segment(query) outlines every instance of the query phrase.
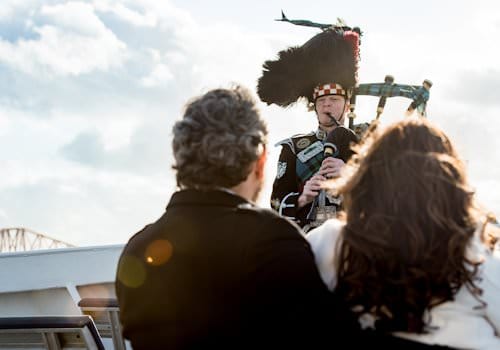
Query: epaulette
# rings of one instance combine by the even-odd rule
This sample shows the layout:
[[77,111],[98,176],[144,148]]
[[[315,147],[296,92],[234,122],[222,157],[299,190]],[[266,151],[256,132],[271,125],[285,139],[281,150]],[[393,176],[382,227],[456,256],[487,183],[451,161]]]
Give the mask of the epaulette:
[[[304,134],[296,134],[291,137],[284,139],[280,141],[275,144],[275,147],[287,145],[291,150],[295,155],[296,153],[297,145],[301,146],[299,142],[299,144],[298,143],[301,139],[307,139],[307,141],[310,137],[315,136],[315,132],[313,130],[312,132]],[[300,149],[304,147],[302,147],[298,147]]]
[[293,153],[295,153],[294,148],[294,144],[292,140],[292,138],[287,138],[278,142],[274,145],[275,147],[282,146],[286,145],[287,146],[291,149]]

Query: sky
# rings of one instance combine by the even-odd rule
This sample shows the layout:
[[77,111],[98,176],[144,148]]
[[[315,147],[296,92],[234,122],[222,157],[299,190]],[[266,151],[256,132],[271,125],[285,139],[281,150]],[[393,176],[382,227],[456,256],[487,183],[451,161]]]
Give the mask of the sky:
[[[500,214],[500,137],[500,99],[495,93],[500,91],[500,5],[495,1],[422,1],[409,3],[401,1],[315,1],[313,6],[303,1],[141,0],[2,0],[0,6],[0,166],[0,228],[24,227],[79,246],[125,243],[135,232],[162,215],[169,198],[176,189],[171,146],[172,126],[182,115],[184,105],[193,97],[213,89],[239,83],[254,91],[263,61],[275,58],[278,51],[302,44],[319,30],[274,21],[283,10],[289,18],[334,24],[339,16],[349,25],[362,28],[359,83],[381,82],[387,74],[393,75],[396,82],[417,85],[427,78],[433,81],[427,116],[449,135],[467,165],[468,175],[479,202],[494,213]],[[259,103],[259,108],[268,125],[270,149],[265,187],[259,204],[267,207],[280,149],[274,143],[294,134],[308,132],[316,128],[315,116],[301,104],[285,109]],[[381,118],[383,125],[402,119],[410,100],[391,97]],[[358,123],[374,119],[377,98],[363,97],[357,100]]]

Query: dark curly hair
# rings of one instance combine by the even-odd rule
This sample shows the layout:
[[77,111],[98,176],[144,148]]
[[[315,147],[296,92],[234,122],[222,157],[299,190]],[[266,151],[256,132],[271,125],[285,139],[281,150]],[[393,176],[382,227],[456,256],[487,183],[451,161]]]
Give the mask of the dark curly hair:
[[467,184],[464,167],[448,137],[425,119],[408,119],[393,125],[380,134],[375,129],[358,148],[352,160],[347,166],[347,176],[337,182],[338,190],[345,198],[345,224],[338,248],[338,284],[336,290],[358,316],[366,312],[376,317],[376,330],[391,331],[425,332],[425,327],[430,320],[425,319],[425,312],[438,304],[452,299],[460,287],[466,285],[477,297],[481,292],[474,283],[479,262],[467,260],[466,248],[474,234],[478,218],[473,199],[473,193]]
[[181,188],[211,189],[219,187],[231,188],[245,180],[250,172],[250,166],[261,154],[266,143],[267,131],[266,124],[261,118],[254,99],[248,90],[240,86],[229,89],[216,89],[196,98],[187,104],[183,118],[173,126],[173,150],[176,163],[173,167],[176,171],[177,184]]

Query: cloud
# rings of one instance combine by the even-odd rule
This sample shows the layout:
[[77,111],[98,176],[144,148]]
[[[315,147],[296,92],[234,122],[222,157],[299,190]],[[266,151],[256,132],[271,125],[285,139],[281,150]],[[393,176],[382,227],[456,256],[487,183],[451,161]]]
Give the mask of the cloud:
[[78,75],[87,73],[97,70],[106,71],[114,67],[119,67],[126,59],[126,45],[117,38],[99,19],[95,14],[92,5],[80,2],[69,2],[52,6],[42,6],[37,17],[31,16],[40,22],[32,25],[31,31],[36,34],[37,38],[28,39],[20,38],[14,42],[0,39],[0,60],[16,69],[29,74],[46,78],[56,75]]
[[[0,82],[0,101],[3,106],[30,111],[33,118],[50,118],[64,114],[69,118],[77,112],[90,118],[108,119],[110,115],[132,111],[138,115],[149,111],[151,106],[161,106],[166,105],[178,108],[180,99],[187,99],[184,91],[190,91],[198,79],[192,71],[193,62],[199,58],[186,49],[180,50],[179,38],[175,33],[175,29],[190,21],[188,16],[180,11],[161,12],[161,18],[152,14],[154,9],[165,11],[170,8],[165,4],[147,8],[142,3],[109,1],[109,6],[116,10],[102,10],[103,6],[77,2],[52,1],[50,5],[37,3],[33,8],[23,7],[16,10],[17,18],[28,18],[32,23],[27,37],[26,30],[13,30],[10,39],[0,39],[0,72],[4,78]],[[143,18],[154,18],[155,27],[142,25],[115,14],[125,12],[125,7]],[[10,22],[1,22],[8,27]],[[170,84],[176,80],[175,87]]]
[[104,149],[102,141],[99,134],[95,132],[82,132],[76,136],[76,138],[70,143],[62,147],[61,151],[68,160],[72,160],[81,163],[97,165],[101,164],[104,156]]
[[25,0],[21,1],[17,0],[2,0],[2,6],[0,6],[0,21],[4,21],[11,20],[14,16],[27,10],[28,9],[32,9],[37,7],[43,0]]
[[500,91],[500,70],[494,69],[488,69],[479,71],[465,70],[458,73],[456,80],[451,83],[448,87],[446,97],[459,103],[482,108],[487,107],[494,107],[500,109],[500,105],[498,97],[498,91]]
[[168,82],[173,80],[174,76],[168,66],[160,63],[153,67],[152,71],[149,75],[142,78],[141,81],[142,85],[146,87],[154,87],[159,85],[168,83]]
[[105,135],[96,130],[80,132],[68,143],[60,147],[57,153],[67,160],[97,171],[101,170],[113,173],[126,173],[144,176],[161,176],[169,171],[173,163],[173,159],[170,149],[170,138],[171,130],[169,124],[155,120],[141,125],[134,129],[127,142],[120,147],[110,148],[105,148]]
[[134,233],[143,227],[144,223],[156,220],[164,211],[166,200],[174,189],[164,185],[169,179],[151,177],[147,179],[121,174],[108,175],[101,173],[91,173],[83,169],[77,170],[73,167],[67,175],[61,174],[39,179],[33,182],[0,190],[3,206],[0,210],[0,227],[26,227],[39,232],[45,232],[54,238],[78,245],[94,245],[124,242]]
[[126,6],[122,3],[115,1],[108,1],[98,0],[94,2],[95,9],[100,12],[107,13],[112,13],[118,18],[136,27],[155,27],[157,24],[157,18],[152,11],[148,11],[142,14],[141,11],[136,11]]

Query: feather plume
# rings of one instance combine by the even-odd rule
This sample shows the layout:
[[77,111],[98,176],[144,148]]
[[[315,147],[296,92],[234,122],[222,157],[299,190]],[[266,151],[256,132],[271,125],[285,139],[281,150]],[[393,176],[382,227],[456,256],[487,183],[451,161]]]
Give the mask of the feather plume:
[[285,107],[294,103],[300,98],[304,98],[313,104],[313,89],[320,84],[335,83],[342,85],[346,90],[354,87],[356,83],[356,67],[354,47],[351,42],[345,39],[342,30],[333,29],[321,32],[312,38],[300,47],[292,47],[286,50],[280,51],[276,60],[268,60],[263,65],[263,73],[258,81],[257,92],[262,101],[268,104],[274,104]]

